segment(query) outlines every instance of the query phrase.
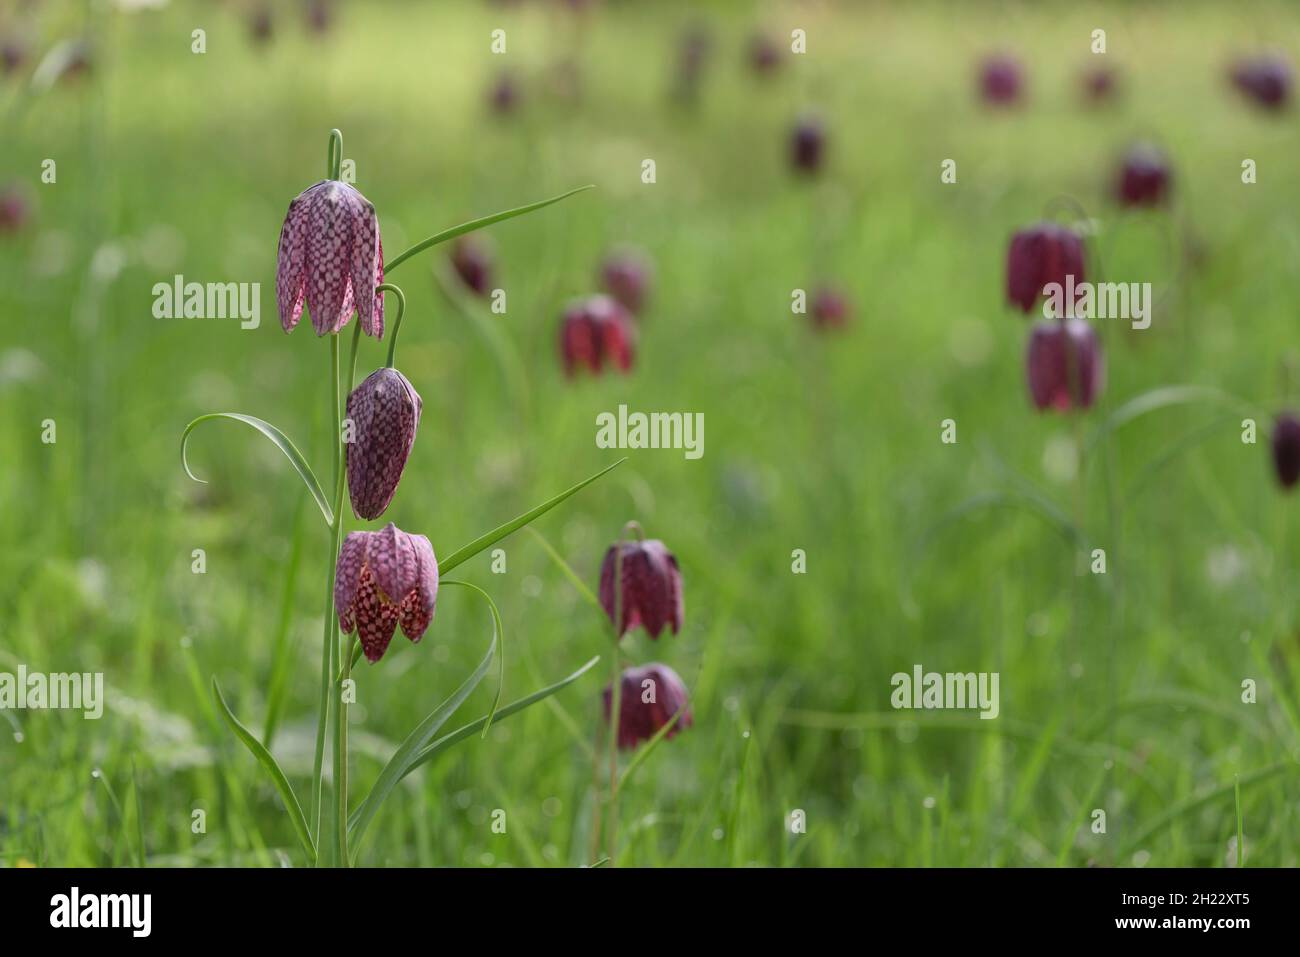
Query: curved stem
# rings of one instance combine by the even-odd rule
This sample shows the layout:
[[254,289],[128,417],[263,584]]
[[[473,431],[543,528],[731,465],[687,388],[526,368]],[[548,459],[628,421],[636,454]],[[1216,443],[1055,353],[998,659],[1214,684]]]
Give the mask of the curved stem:
[[398,337],[406,306],[406,302],[404,294],[400,287],[390,283],[384,283],[376,286],[376,293],[391,292],[396,296],[398,303],[398,311],[392,327],[386,364],[388,368],[393,368]]
[[327,152],[327,178],[333,180],[339,180],[341,173],[342,151],[342,132],[335,128],[330,131]]

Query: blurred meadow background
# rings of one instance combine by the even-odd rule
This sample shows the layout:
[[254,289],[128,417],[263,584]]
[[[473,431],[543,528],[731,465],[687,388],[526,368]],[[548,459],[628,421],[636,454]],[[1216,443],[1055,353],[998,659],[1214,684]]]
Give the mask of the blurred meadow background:
[[[596,189],[485,231],[508,310],[499,316],[456,283],[441,245],[394,273],[408,299],[398,364],[424,397],[423,419],[404,481],[383,520],[428,536],[441,556],[624,455],[595,447],[595,415],[618,409],[703,412],[706,451],[630,450],[629,461],[536,522],[535,529],[593,590],[604,551],[631,518],[676,553],[686,587],[683,632],[625,640],[628,661],[669,663],[689,686],[695,726],[655,748],[621,796],[619,865],[1236,866],[1239,816],[1247,865],[1295,866],[1300,843],[1299,507],[1271,474],[1268,432],[1296,379],[1299,144],[1294,110],[1259,110],[1226,79],[1235,56],[1300,51],[1300,11],[1288,3],[996,3],[378,2],[333,4],[323,31],[299,2],[4,2],[0,33],[25,45],[26,58],[0,79],[0,186],[21,192],[27,213],[0,244],[0,671],[103,671],[109,699],[101,721],[70,711],[0,711],[0,858],[6,865],[302,865],[294,834],[264,773],[223,725],[209,693],[212,675],[305,797],[312,764],[327,529],[281,453],[249,428],[221,422],[194,433],[189,481],[178,455],[184,425],[206,411],[239,411],[270,420],[294,440],[325,481],[330,473],[329,350],[305,322],[289,337],[276,322],[276,241],[289,200],[324,175],[328,130],[337,126],[390,256],[446,226],[592,182]],[[602,663],[557,695],[460,744],[406,780],[372,825],[357,858],[362,865],[590,865],[592,760],[610,651],[607,626],[529,531],[506,539],[507,572],[495,575],[486,551],[455,572],[495,595],[505,619],[505,702],[560,679],[597,654]],[[1105,279],[1154,283],[1158,303],[1150,330],[1100,320],[1108,382],[1096,406],[1080,416],[1034,411],[1023,379],[1028,320],[1004,301],[1008,237],[1040,218],[1088,219]],[[351,774],[355,801],[411,726],[453,690],[484,653],[491,620],[466,590],[445,588],[422,643],[397,638],[380,664],[358,666]],[[630,243],[655,264],[633,372],[565,380],[556,346],[564,303],[597,290],[602,258]],[[890,677],[919,663],[928,671],[1000,673],[1000,713],[892,710]],[[260,282],[261,321],[153,318],[153,285],[179,275],[196,282]],[[1121,211],[1111,193],[1118,157],[1137,139],[1160,143],[1172,168],[1171,202],[1156,211]],[[1024,64],[1024,102],[995,110],[978,98],[978,63],[1002,51]],[[845,328],[824,331],[791,311],[792,290],[836,286],[853,306]],[[825,124],[825,165],[814,177],[790,169],[790,130],[811,111]],[[1116,72],[1114,97],[1088,103],[1079,77],[1102,61]],[[61,74],[41,61],[64,40],[84,43],[84,68]],[[496,686],[495,667],[447,729],[485,714]],[[783,55],[768,74],[749,62],[754,35],[768,34]],[[383,363],[384,347],[362,338],[358,379]],[[493,89],[509,74],[513,108],[494,108]],[[807,31],[807,53],[789,53],[793,29]],[[1106,574],[1089,571],[1093,548],[1106,549]],[[1246,416],[1258,419],[1258,443],[1241,441]],[[1107,32],[1106,55],[1089,53],[1096,28]],[[491,53],[492,30],[506,30],[507,53]]]

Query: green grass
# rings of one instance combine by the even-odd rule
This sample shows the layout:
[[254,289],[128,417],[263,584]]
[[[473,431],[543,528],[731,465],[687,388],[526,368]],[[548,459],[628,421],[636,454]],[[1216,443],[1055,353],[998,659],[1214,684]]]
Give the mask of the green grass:
[[[1261,2],[1248,17],[1219,4],[890,4],[709,7],[716,54],[695,110],[668,98],[676,38],[697,5],[611,2],[579,25],[557,5],[353,3],[321,43],[281,15],[274,43],[257,50],[230,6],[176,2],[160,12],[104,15],[95,25],[103,67],[89,82],[29,100],[0,80],[1,179],[27,182],[37,205],[35,228],[0,242],[0,671],[104,671],[110,705],[99,722],[72,712],[0,711],[0,861],[43,865],[304,864],[299,842],[270,779],[230,733],[209,692],[214,678],[246,728],[264,738],[302,801],[309,794],[320,663],[323,522],[283,454],[249,428],[207,426],[190,440],[191,482],[179,463],[180,433],[196,415],[232,409],[274,423],[329,482],[329,351],[305,323],[285,337],[273,310],[276,239],[289,199],[322,176],[328,130],[339,126],[390,255],[446,227],[593,182],[597,188],[489,230],[509,303],[504,318],[434,283],[445,251],[423,252],[395,274],[408,300],[397,363],[424,397],[423,423],[402,485],[384,520],[428,536],[441,557],[616,460],[594,444],[596,414],[618,408],[705,413],[705,456],[646,450],[557,508],[505,541],[506,574],[483,551],[455,572],[494,595],[504,622],[505,703],[561,680],[609,649],[607,625],[549,552],[594,590],[601,555],[630,518],[677,553],[685,581],[687,625],[678,636],[628,638],[627,658],[668,662],[690,687],[695,726],[659,744],[622,790],[618,865],[1296,865],[1300,736],[1299,503],[1277,490],[1267,458],[1268,414],[1283,402],[1297,342],[1297,122],[1245,108],[1223,81],[1227,59],[1264,41],[1300,54],[1300,17],[1291,5]],[[462,741],[400,782],[359,846],[360,864],[569,866],[595,863],[587,832],[604,663],[545,701]],[[1107,278],[1154,282],[1163,299],[1150,331],[1102,323],[1109,379],[1103,402],[1080,422],[1031,412],[1022,375],[1027,322],[1002,302],[1006,239],[1066,195],[1100,220]],[[351,723],[353,809],[414,725],[456,689],[484,654],[486,611],[449,588],[422,643],[397,638],[380,665],[359,665]],[[658,273],[633,376],[565,382],[554,348],[563,302],[591,290],[603,251],[629,241],[650,251]],[[1002,715],[892,711],[890,676],[918,664],[935,671],[999,671]],[[178,273],[193,281],[260,281],[263,323],[152,318],[152,285]],[[1167,213],[1120,216],[1105,194],[1115,154],[1137,136],[1161,141],[1175,165],[1175,203]],[[1030,103],[1011,115],[989,115],[972,98],[972,64],[1001,47],[1017,50],[1028,65]],[[817,182],[795,181],[785,167],[785,131],[804,106],[817,106],[830,124],[828,169]],[[810,52],[761,84],[743,66],[744,41],[757,23],[808,30]],[[818,338],[789,309],[792,288],[838,281],[858,313],[844,334]],[[1258,411],[1260,444],[1242,444],[1239,407],[1196,394],[1104,431],[1106,417],[1152,388],[1181,385],[1214,388]],[[1099,25],[1124,76],[1122,99],[1102,111],[1079,105],[1075,78]],[[486,114],[485,89],[503,61],[527,77],[521,113],[505,123]],[[51,4],[34,28],[42,45],[80,29],[84,6]],[[548,68],[569,53],[581,66],[585,93],[572,103],[551,94]],[[488,714],[496,669],[445,726],[456,730]],[[1080,482],[1059,480],[1061,455],[1092,438]],[[1075,575],[1077,557],[1105,547],[1108,573]],[[363,338],[357,378],[384,362],[385,347]],[[939,184],[942,159],[958,160],[958,184]],[[505,58],[487,50],[496,26],[509,33]],[[1244,157],[1258,162],[1259,184],[1240,184]],[[42,159],[57,160],[57,184],[39,184]],[[190,53],[190,31],[202,26],[209,52]],[[940,444],[945,418],[957,420],[958,444]],[[806,812],[806,834],[785,829],[793,809]],[[657,160],[657,184],[640,183],[645,157]],[[790,573],[795,548],[807,551],[807,574]],[[56,420],[57,443],[41,444],[42,420]],[[1258,682],[1257,703],[1241,702],[1244,678]]]

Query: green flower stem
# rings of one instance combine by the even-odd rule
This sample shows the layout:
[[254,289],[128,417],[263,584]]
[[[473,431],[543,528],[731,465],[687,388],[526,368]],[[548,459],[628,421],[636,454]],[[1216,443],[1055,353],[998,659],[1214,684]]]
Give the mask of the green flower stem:
[[625,526],[624,532],[615,548],[612,584],[614,611],[612,624],[614,647],[611,657],[611,698],[608,727],[609,788],[606,833],[607,848],[606,856],[611,867],[616,865],[618,813],[618,765],[617,754],[619,721],[621,712],[621,682],[619,645],[621,640],[622,584],[622,546],[629,526]]
[[342,135],[340,130],[334,128],[330,131],[327,151],[327,179],[340,180],[342,156]]
[[406,306],[406,302],[404,294],[400,287],[390,283],[383,283],[376,287],[376,293],[391,292],[396,296],[398,303],[398,311],[392,327],[386,365],[389,369],[394,367],[397,341]]

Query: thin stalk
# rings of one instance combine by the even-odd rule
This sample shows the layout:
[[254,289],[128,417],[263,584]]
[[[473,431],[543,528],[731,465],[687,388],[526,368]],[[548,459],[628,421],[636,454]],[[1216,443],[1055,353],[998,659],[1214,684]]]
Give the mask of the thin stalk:
[[619,646],[621,637],[622,573],[622,537],[615,548],[613,575],[613,632],[614,648],[611,657],[611,700],[607,733],[608,738],[609,788],[607,816],[606,856],[611,867],[615,866],[617,849],[616,845],[618,818],[618,788],[617,761],[618,729],[621,710],[621,682]]
[[396,345],[406,305],[404,293],[398,286],[388,283],[382,283],[375,288],[379,294],[386,291],[394,293],[398,301],[398,312],[391,331],[386,364],[388,368],[394,368]]

